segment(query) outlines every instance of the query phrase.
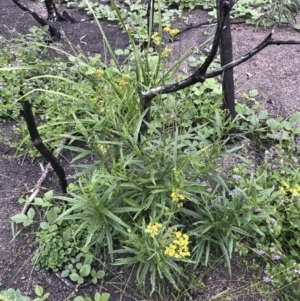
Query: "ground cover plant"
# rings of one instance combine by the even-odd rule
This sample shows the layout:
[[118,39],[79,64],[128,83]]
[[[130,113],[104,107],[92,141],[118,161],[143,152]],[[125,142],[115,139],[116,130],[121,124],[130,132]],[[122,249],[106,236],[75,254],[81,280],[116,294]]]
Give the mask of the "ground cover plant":
[[[209,265],[214,255],[221,254],[229,270],[232,254],[234,250],[244,255],[251,251],[266,259],[266,273],[262,281],[275,286],[274,295],[281,293],[288,298],[298,297],[299,272],[297,215],[299,190],[298,186],[299,134],[300,115],[296,113],[287,120],[267,119],[267,112],[257,112],[241,105],[237,108],[238,114],[236,121],[228,120],[226,113],[221,107],[222,91],[217,80],[211,79],[203,85],[198,84],[172,94],[158,95],[153,104],[151,121],[147,123],[147,132],[141,133],[145,113],[139,91],[173,82],[176,77],[177,65],[170,71],[167,66],[171,50],[162,46],[162,35],[177,29],[164,28],[160,22],[159,31],[150,35],[146,55],[140,53],[134,42],[125,50],[110,51],[111,61],[104,63],[99,56],[89,57],[67,55],[68,62],[51,61],[51,74],[31,74],[31,65],[25,65],[13,72],[21,72],[29,88],[17,101],[32,100],[39,115],[47,122],[38,128],[42,136],[56,144],[63,135],[72,141],[81,140],[88,146],[88,150],[70,145],[64,147],[77,151],[78,155],[73,162],[92,153],[97,159],[92,165],[84,166],[78,182],[70,185],[66,196],[45,195],[43,199],[36,199],[34,205],[47,208],[37,236],[38,251],[33,259],[36,268],[43,267],[63,271],[63,275],[80,284],[85,281],[84,277],[91,276],[93,283],[103,276],[102,272],[94,270],[92,265],[101,260],[99,250],[105,248],[113,262],[118,265],[136,265],[136,281],[141,288],[149,281],[151,286],[144,288],[147,293],[160,300],[165,288],[171,288],[172,300],[181,300],[188,287],[186,269],[196,269],[202,265]],[[257,134],[257,143],[265,152],[261,168],[257,164],[259,159],[247,155],[252,146],[247,144],[248,131]],[[234,137],[230,130],[237,125],[241,128],[242,135],[237,138],[245,140],[242,146],[227,146],[228,139]],[[31,208],[26,214],[14,216],[13,221],[25,224],[33,221],[35,211]],[[223,171],[226,166],[224,158],[235,155],[237,162],[232,170]],[[9,78],[4,77],[3,91],[15,88]],[[16,109],[5,96],[6,114]],[[116,55],[127,55],[127,64],[119,65]],[[34,41],[33,45],[44,51],[50,48],[39,41]],[[9,64],[12,57],[8,59],[3,54],[4,65]],[[63,201],[64,205],[49,202],[50,199]],[[49,67],[50,63],[40,61],[40,67]],[[56,249],[57,253],[49,257],[49,249]],[[38,103],[37,96],[48,101]],[[33,65],[33,73],[40,69]],[[195,119],[198,125],[190,127]],[[289,284],[290,293],[284,289]],[[59,127],[57,134],[52,130]]]

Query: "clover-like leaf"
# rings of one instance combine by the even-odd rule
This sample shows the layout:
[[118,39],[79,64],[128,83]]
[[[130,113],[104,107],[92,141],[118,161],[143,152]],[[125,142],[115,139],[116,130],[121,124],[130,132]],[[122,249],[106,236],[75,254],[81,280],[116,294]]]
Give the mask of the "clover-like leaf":
[[88,276],[90,274],[91,270],[91,266],[88,264],[84,264],[81,268],[79,273],[80,273],[81,276],[84,277]]

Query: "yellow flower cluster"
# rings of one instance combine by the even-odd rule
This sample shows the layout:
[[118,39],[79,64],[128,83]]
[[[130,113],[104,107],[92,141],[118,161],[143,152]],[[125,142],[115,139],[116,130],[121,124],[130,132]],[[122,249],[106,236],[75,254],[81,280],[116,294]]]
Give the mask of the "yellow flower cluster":
[[174,232],[174,235],[172,243],[165,249],[164,254],[175,258],[182,258],[190,256],[190,253],[188,249],[189,238],[187,234],[181,234],[183,233],[179,231],[175,231],[177,232]]
[[130,75],[128,74],[124,74],[126,73],[122,74],[122,78],[125,80],[129,80],[130,79]]
[[152,36],[151,37],[152,40],[155,45],[161,45],[162,42],[161,37],[158,36],[159,33],[158,32],[154,32]]
[[299,185],[292,187],[287,183],[285,183],[284,181],[283,186],[279,186],[279,192],[280,190],[281,194],[286,195],[288,193],[289,193],[293,196],[297,197],[300,196],[300,187]]
[[108,146],[107,145],[99,144],[98,143],[97,147],[103,154],[107,153],[108,149]]
[[153,224],[151,223],[148,225],[145,231],[145,233],[149,233],[152,238],[153,238],[157,235],[159,230],[162,228],[162,224],[157,222]]
[[163,50],[162,54],[164,58],[168,58],[166,59],[170,58],[171,54],[172,54],[173,50],[172,48],[165,47]]
[[165,49],[164,47],[164,53],[167,55],[171,55],[173,51],[173,49],[171,48],[166,47]]
[[179,193],[179,189],[173,189],[171,195],[170,195],[172,199],[173,202],[177,202],[182,201],[185,199],[184,195],[183,195]]
[[116,88],[123,87],[128,85],[130,80],[130,75],[128,74],[122,74],[121,78],[119,79],[118,80],[116,85],[115,83],[115,86]]
[[164,31],[168,33],[169,35],[173,37],[179,33],[181,31],[178,29],[171,29],[171,28],[167,26],[167,27],[164,28]]
[[94,72],[94,76],[96,79],[100,79],[103,75],[103,71],[100,67],[100,69],[98,69]]
[[[182,258],[187,257],[191,255],[188,249],[189,237],[187,234],[183,234],[181,231],[177,231],[177,227],[170,227],[163,230],[160,236],[158,241],[159,245],[159,249],[163,251],[165,255],[176,258]],[[158,232],[162,229],[163,225],[158,222],[154,223],[150,223],[145,230],[145,234],[146,233],[150,234],[151,238],[155,238],[158,234]]]

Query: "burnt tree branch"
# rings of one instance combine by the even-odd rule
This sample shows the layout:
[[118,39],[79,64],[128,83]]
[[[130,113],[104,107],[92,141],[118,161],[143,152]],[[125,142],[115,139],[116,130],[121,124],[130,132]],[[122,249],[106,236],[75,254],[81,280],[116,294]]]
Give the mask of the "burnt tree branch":
[[48,17],[47,19],[50,21],[54,22],[57,21],[64,21],[64,18],[58,13],[57,9],[53,0],[45,0],[45,5],[47,9]]
[[[228,2],[224,0],[224,4],[221,8],[220,20],[217,26],[216,32],[214,38],[212,48],[206,59],[199,69],[194,72],[191,76],[184,80],[180,82],[149,90],[148,92],[141,92],[144,99],[144,111],[148,110],[147,111],[145,117],[145,122],[150,122],[150,118],[151,114],[150,109],[152,100],[157,94],[162,93],[169,93],[177,91],[192,85],[196,83],[205,81],[205,75],[208,68],[213,61],[217,53],[225,20],[230,11],[230,7],[228,7]],[[142,127],[142,132],[145,132],[147,129],[147,125],[144,123]]]
[[[223,103],[223,108],[229,110],[230,116],[233,121],[236,115],[235,108],[235,97],[234,80],[233,69],[229,69],[223,73],[222,78]],[[220,49],[221,67],[229,63],[233,60],[232,45],[232,41],[230,21],[230,15],[228,14],[225,19],[224,27],[221,36],[220,45]],[[232,9],[233,3],[228,2],[227,6],[228,4]],[[229,118],[229,114],[228,115]]]
[[300,44],[300,40],[273,40],[272,36],[274,32],[274,28],[271,33],[256,47],[249,52],[238,59],[231,62],[219,68],[204,74],[202,76],[199,80],[195,80],[194,75],[195,73],[189,77],[181,81],[175,83],[162,86],[151,89],[145,92],[141,92],[142,96],[149,101],[150,101],[156,96],[160,94],[166,94],[170,93],[175,92],[188,87],[198,82],[204,82],[208,78],[212,78],[221,75],[226,71],[231,69],[240,64],[248,60],[266,47],[270,45],[291,45]]
[[53,22],[60,21],[64,21],[72,23],[76,23],[78,22],[65,11],[64,10],[62,15],[59,13],[53,0],[45,0],[45,5],[47,10],[48,16],[47,20]]
[[17,0],[12,0],[16,5],[24,11],[27,12],[33,16],[36,20],[39,23],[43,26],[49,25],[49,29],[50,35],[53,41],[57,41],[60,40],[61,36],[61,34],[56,28],[51,25],[45,20],[39,16],[36,12],[29,7],[22,3]]
[[60,164],[58,160],[47,148],[42,141],[37,128],[32,110],[31,104],[27,101],[25,101],[21,103],[23,116],[27,125],[27,126],[30,136],[32,143],[40,153],[51,165],[57,175],[59,179],[60,185],[63,192],[64,193],[68,192],[67,191],[67,182],[64,170],[62,166]]

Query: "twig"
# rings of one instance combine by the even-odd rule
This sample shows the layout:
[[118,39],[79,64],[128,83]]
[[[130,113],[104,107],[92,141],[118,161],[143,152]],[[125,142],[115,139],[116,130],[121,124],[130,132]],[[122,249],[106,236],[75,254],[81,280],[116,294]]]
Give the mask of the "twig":
[[[48,163],[43,171],[42,175],[41,176],[37,182],[35,186],[33,191],[28,200],[24,206],[21,212],[22,214],[26,214],[32,202],[35,198],[39,192],[43,183],[47,177],[50,171],[54,170],[53,169],[50,163]],[[64,148],[60,147],[56,149],[55,153],[55,157],[58,158]],[[65,145],[66,144],[68,140],[67,138],[63,138],[61,141],[61,145]]]

